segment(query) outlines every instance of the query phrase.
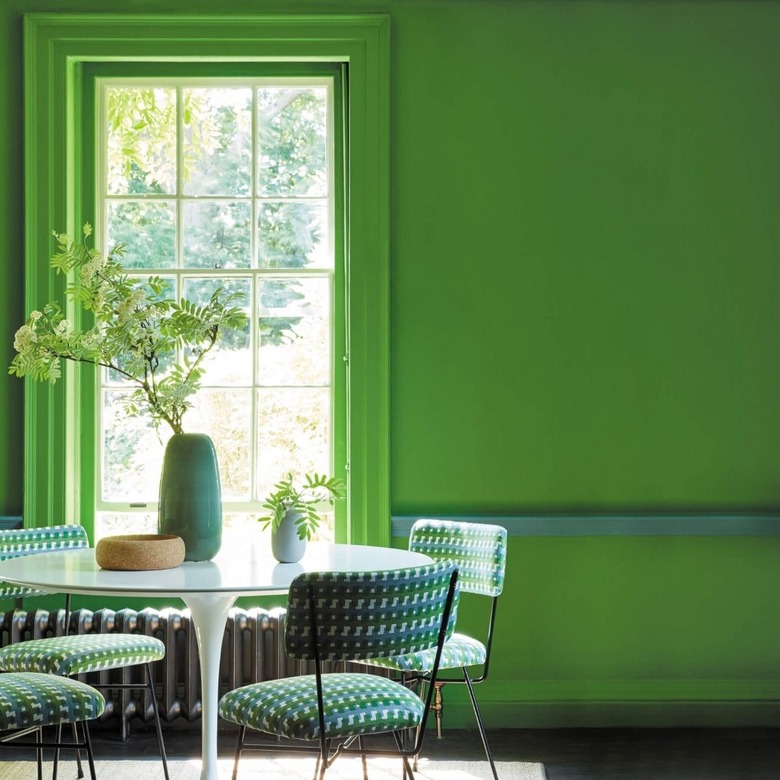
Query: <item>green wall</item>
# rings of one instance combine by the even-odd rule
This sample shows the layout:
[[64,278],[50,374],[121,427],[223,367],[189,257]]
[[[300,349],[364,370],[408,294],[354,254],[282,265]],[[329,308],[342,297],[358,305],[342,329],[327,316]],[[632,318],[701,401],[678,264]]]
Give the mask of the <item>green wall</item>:
[[[387,11],[392,17],[391,238],[391,485],[393,514],[514,514],[549,512],[776,512],[780,506],[780,350],[774,340],[780,320],[775,298],[780,280],[780,5],[767,2],[509,2],[478,0],[257,3],[225,3],[238,11]],[[489,725],[637,723],[780,723],[780,622],[768,608],[780,594],[780,539],[741,537],[512,537],[506,595],[500,607],[496,665],[481,692]],[[21,13],[29,11],[102,11],[99,0],[5,0],[0,7],[0,148],[4,151],[0,184],[0,282],[6,298],[0,309],[1,358],[10,362],[12,334],[22,320]],[[0,384],[7,433],[0,442],[0,515],[21,512],[22,382],[6,377]],[[134,1],[123,11],[214,11],[211,0]],[[450,725],[468,724],[459,692],[447,693]],[[477,627],[476,610],[466,607],[464,623]]]

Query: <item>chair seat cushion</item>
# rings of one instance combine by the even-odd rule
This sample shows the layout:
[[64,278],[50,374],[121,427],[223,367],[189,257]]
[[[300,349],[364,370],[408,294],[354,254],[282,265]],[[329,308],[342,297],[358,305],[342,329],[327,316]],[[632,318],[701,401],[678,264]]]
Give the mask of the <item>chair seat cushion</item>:
[[95,689],[79,681],[52,675],[29,673],[0,673],[0,731],[13,730],[95,719],[103,712],[105,704],[103,696]]
[[[325,705],[325,733],[328,738],[342,738],[359,734],[378,733],[416,727],[421,723],[424,711],[424,703],[417,694],[395,681],[370,673],[335,673],[323,675],[323,698]],[[263,732],[293,739],[315,740],[319,738],[320,732],[317,710],[316,679],[313,674],[257,683],[234,690],[225,695],[220,702],[219,713],[222,718]]]
[[157,638],[136,634],[87,634],[17,642],[0,649],[0,670],[11,672],[40,672],[66,676],[95,671],[100,671],[145,663],[162,659],[165,654],[165,645]]
[[[439,670],[465,667],[485,663],[486,657],[486,648],[483,643],[466,635],[455,633],[444,644]],[[389,658],[360,661],[368,665],[408,672],[427,672],[433,669],[435,659],[436,647],[427,650]]]

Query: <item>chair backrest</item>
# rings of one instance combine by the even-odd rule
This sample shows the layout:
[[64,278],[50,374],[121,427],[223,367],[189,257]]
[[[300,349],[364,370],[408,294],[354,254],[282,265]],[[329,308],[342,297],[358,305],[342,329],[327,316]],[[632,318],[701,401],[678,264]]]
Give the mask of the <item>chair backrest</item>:
[[453,562],[459,568],[459,584],[462,592],[497,597],[502,592],[505,575],[507,548],[507,532],[504,527],[497,525],[444,520],[420,519],[412,527],[409,545],[410,550],[426,554],[435,560]]
[[[88,538],[85,529],[79,525],[61,525],[52,527],[0,530],[0,561],[45,552],[84,548],[89,546]],[[43,591],[7,583],[0,581],[0,599],[19,598],[42,595]]]
[[444,617],[449,611],[447,637],[454,631],[457,600],[457,571],[454,565],[439,562],[420,567],[368,572],[325,572],[300,574],[290,586],[286,618],[285,639],[287,654],[293,658],[313,660],[317,657],[316,639],[319,645],[319,660],[327,661],[363,660],[410,653],[437,646]]

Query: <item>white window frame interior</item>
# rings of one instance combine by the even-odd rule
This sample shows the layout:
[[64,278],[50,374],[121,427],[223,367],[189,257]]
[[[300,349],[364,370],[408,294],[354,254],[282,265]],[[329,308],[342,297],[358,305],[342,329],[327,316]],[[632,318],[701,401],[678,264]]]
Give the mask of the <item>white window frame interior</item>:
[[[335,144],[339,142],[335,133],[334,77],[328,76],[260,77],[191,77],[135,78],[108,76],[97,78],[97,179],[95,213],[98,217],[95,233],[96,246],[107,252],[109,202],[129,199],[127,195],[113,196],[108,194],[107,153],[108,140],[107,115],[107,91],[112,87],[177,88],[177,179],[175,195],[132,195],[133,200],[163,200],[176,203],[176,266],[172,268],[149,268],[149,272],[176,279],[177,298],[181,295],[182,283],[186,278],[227,277],[251,277],[252,322],[257,323],[259,315],[258,287],[263,279],[296,278],[328,278],[330,298],[330,368],[327,388],[330,394],[328,429],[330,433],[329,450],[329,473],[334,474],[335,412],[335,365],[339,355],[345,354],[345,347],[336,345],[336,306],[345,306],[345,292],[336,290],[336,229]],[[327,104],[327,195],[323,197],[262,196],[258,191],[258,121],[257,88],[286,86],[326,88]],[[188,88],[210,88],[219,87],[252,87],[252,191],[246,196],[183,195],[183,134],[182,90]],[[259,206],[264,202],[302,201],[327,201],[329,268],[287,270],[257,267],[256,244]],[[251,229],[250,248],[252,261],[249,268],[221,269],[184,268],[183,263],[183,207],[184,201],[211,202],[223,200],[250,202],[251,206]],[[106,383],[107,370],[95,371],[95,488],[94,505],[96,538],[99,530],[98,518],[102,513],[147,514],[157,512],[157,501],[142,500],[127,502],[106,501],[103,497],[103,480],[105,472],[103,440],[103,394],[108,388],[117,389],[116,384]],[[258,384],[256,328],[250,327],[250,352],[252,362],[250,460],[250,495],[246,501],[223,500],[224,514],[259,513],[262,496],[257,495],[257,390],[268,386]],[[204,384],[204,388],[220,389],[220,385]]]

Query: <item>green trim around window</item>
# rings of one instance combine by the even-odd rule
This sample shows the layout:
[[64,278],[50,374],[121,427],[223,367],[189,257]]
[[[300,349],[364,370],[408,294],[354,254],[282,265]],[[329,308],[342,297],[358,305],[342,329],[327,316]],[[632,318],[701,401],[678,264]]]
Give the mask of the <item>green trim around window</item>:
[[[345,456],[348,471],[347,536],[350,542],[386,545],[390,543],[389,480],[388,253],[389,167],[389,19],[386,15],[250,16],[123,14],[30,14],[25,16],[25,188],[26,310],[62,296],[65,280],[54,276],[49,267],[52,228],[75,233],[92,206],[81,180],[94,168],[93,155],[78,143],[77,120],[91,99],[80,75],[87,63],[195,63],[319,62],[344,63],[349,92],[345,107],[348,153],[344,161],[347,225],[344,233],[347,288],[345,339],[348,348],[346,446],[337,446],[336,454]],[[54,386],[25,382],[25,525],[38,527],[72,520],[92,525],[81,504],[81,448],[93,449],[92,423],[78,416],[88,372],[67,367],[63,381]]]

